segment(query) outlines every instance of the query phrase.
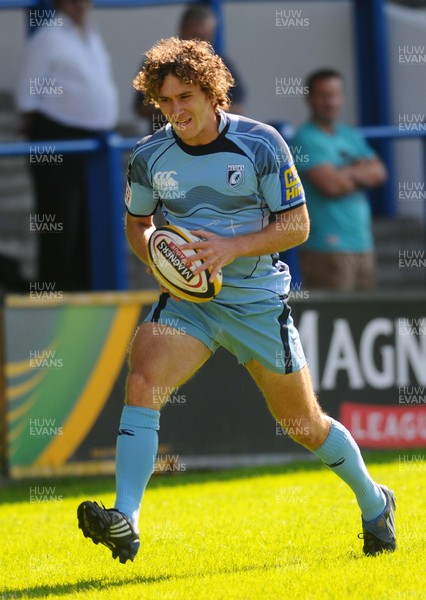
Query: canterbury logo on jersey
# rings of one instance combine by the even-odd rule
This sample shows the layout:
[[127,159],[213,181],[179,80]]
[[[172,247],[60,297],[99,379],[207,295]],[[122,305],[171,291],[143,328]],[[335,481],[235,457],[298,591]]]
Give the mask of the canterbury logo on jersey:
[[177,171],[160,171],[155,173],[153,180],[154,186],[161,190],[165,190],[178,189],[178,183],[173,177],[173,175],[177,175]]
[[154,190],[154,195],[158,194],[158,198],[164,199],[179,198],[185,198],[186,194],[185,192],[180,190],[178,181],[173,177],[177,175],[177,171],[159,171],[154,174],[153,180]]
[[304,192],[295,164],[290,167],[280,169],[280,178],[282,197],[282,203],[293,203],[296,201],[304,198]]

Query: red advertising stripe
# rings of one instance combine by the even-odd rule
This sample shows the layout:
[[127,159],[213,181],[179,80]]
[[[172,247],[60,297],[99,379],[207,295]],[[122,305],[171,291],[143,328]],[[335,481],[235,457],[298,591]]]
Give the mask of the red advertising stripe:
[[369,448],[421,448],[426,447],[426,405],[416,406],[401,406],[377,405],[343,402],[340,407],[340,420],[351,432],[359,446]]

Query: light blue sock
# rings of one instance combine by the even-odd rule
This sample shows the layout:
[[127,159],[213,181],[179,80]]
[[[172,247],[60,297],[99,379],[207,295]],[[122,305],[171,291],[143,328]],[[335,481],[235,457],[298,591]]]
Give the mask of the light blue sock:
[[351,434],[342,424],[331,418],[331,429],[325,441],[314,453],[344,481],[349,485],[354,492],[364,520],[368,521],[376,518],[384,511],[386,504],[386,500],[383,493],[378,484],[373,481],[368,472],[358,446]]
[[160,412],[152,409],[126,405],[123,409],[118,434],[116,448],[116,497],[115,508],[127,515],[131,520],[136,530],[138,530],[139,512],[143,493],[153,471],[158,449],[158,436]]

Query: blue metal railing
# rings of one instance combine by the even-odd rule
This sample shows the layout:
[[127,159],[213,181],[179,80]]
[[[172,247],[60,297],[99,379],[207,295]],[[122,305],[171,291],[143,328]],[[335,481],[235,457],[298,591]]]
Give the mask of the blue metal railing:
[[[124,188],[123,152],[132,150],[138,141],[137,137],[125,138],[117,134],[112,133],[100,138],[71,141],[49,141],[0,143],[0,158],[14,156],[29,156],[35,153],[40,153],[47,147],[52,154],[73,153],[83,153],[87,155],[87,161],[90,235],[90,258],[92,274],[92,290],[127,290],[127,246],[123,224],[124,212],[123,198]],[[400,131],[398,126],[378,126],[365,128],[360,130],[366,138],[388,139],[423,138],[424,169],[426,173],[426,131]],[[297,253],[290,251],[286,256],[286,260],[292,270],[294,283],[300,283],[297,264]],[[393,214],[392,198],[389,198],[389,213]]]
[[85,153],[91,153],[99,151],[102,146],[102,139],[86,139],[82,140],[76,140],[39,142],[9,142],[0,144],[0,156],[6,157],[36,154],[41,154],[37,149],[43,147],[54,148],[54,154],[63,154],[80,152]]
[[[101,8],[123,8],[134,7],[153,6],[179,4],[187,4],[186,0],[93,0],[93,6]],[[0,0],[0,8],[24,8],[51,9],[53,5],[52,0]],[[196,0],[188,0],[188,3],[198,1]]]
[[88,208],[90,233],[89,240],[91,280],[92,290],[107,290],[112,289],[123,290],[128,288],[126,265],[126,244],[123,220],[123,182],[122,155],[123,151],[130,151],[136,144],[139,138],[125,138],[113,133],[98,138],[61,141],[51,140],[32,142],[12,142],[0,144],[0,157],[23,156],[32,156],[48,152],[53,155],[77,153],[86,155],[87,186],[89,202]]
[[[135,7],[154,6],[178,4],[186,4],[198,2],[200,0],[93,0],[93,5],[98,8],[114,8]],[[0,0],[0,8],[40,8],[52,7],[52,0]],[[259,2],[259,0],[211,0],[212,4],[219,3],[232,2],[236,3],[251,2]],[[334,0],[336,3],[342,0]],[[310,0],[298,0],[301,1],[312,1]]]
[[[366,139],[384,141],[382,140],[394,141],[399,139],[412,138],[421,138],[423,141],[422,147],[423,161],[423,173],[426,174],[426,123],[421,123],[422,127],[417,130],[400,130],[399,126],[395,125],[360,127],[359,130]],[[301,278],[298,263],[298,248],[292,248],[281,255],[289,266],[293,283],[300,284]],[[384,200],[381,204],[381,210],[377,213],[395,217],[396,212],[395,193],[385,194]],[[283,127],[288,129],[288,124],[284,122]],[[426,223],[426,211],[425,209],[424,218]],[[280,127],[275,124],[278,130],[280,131]]]

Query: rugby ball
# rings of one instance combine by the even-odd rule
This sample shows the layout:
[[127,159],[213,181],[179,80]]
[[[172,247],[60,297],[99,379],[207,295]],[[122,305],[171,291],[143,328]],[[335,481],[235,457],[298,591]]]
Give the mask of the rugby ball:
[[[220,292],[222,285],[222,272],[218,273],[213,282],[208,282],[213,268],[207,269],[195,275],[193,273],[204,261],[196,259],[197,251],[191,249],[181,250],[180,246],[200,239],[190,233],[187,229],[171,225],[167,225],[156,229],[150,236],[148,244],[148,261],[154,275],[160,284],[169,290],[171,294],[181,299],[197,303],[207,302],[213,299]],[[192,259],[185,263],[184,259]]]

